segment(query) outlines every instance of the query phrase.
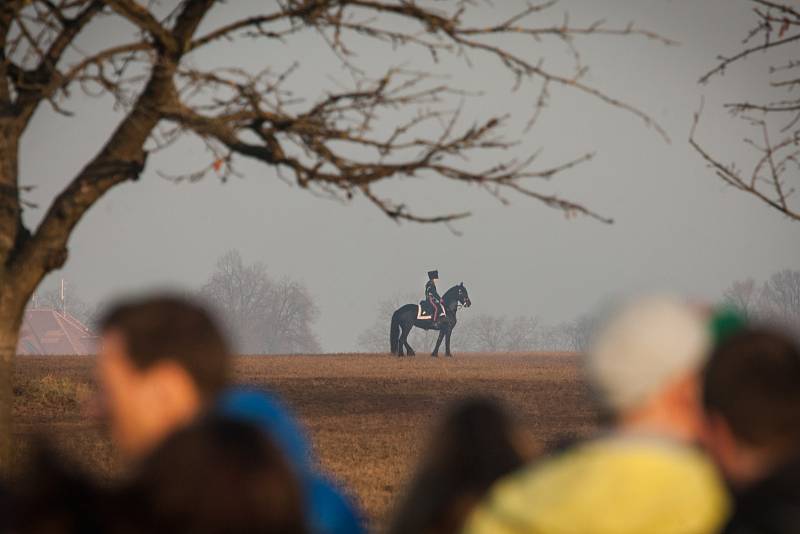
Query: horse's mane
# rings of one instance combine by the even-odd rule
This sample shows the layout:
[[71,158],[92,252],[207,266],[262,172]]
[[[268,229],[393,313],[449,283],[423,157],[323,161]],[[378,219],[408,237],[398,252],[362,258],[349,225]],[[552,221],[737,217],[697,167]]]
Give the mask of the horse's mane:
[[460,284],[456,284],[445,292],[442,297],[443,299],[447,298],[452,295],[450,294],[458,290]]

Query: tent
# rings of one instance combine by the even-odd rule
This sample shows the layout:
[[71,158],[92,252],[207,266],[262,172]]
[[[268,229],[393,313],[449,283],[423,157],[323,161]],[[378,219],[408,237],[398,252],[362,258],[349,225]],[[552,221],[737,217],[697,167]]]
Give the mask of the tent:
[[17,353],[21,355],[86,355],[96,353],[97,339],[86,326],[68,313],[50,308],[35,309],[27,309],[24,316],[17,348]]

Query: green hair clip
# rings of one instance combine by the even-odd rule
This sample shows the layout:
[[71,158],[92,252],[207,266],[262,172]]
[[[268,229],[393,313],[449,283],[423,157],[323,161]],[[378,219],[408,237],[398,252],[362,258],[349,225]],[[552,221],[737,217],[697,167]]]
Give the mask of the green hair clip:
[[717,344],[726,339],[726,338],[742,329],[747,325],[747,321],[744,315],[739,311],[729,306],[716,309],[711,318],[710,323],[710,327],[714,344]]

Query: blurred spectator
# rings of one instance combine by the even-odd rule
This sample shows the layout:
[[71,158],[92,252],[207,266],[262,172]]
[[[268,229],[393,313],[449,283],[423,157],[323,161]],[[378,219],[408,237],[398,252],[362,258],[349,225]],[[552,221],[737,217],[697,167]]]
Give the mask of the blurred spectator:
[[532,533],[633,534],[699,534],[717,532],[727,515],[727,500],[723,485],[711,463],[692,443],[699,437],[701,417],[699,398],[699,371],[706,359],[710,343],[709,327],[696,311],[679,301],[664,297],[645,299],[629,306],[605,328],[585,359],[587,374],[612,422],[605,434],[570,448],[499,482],[469,519],[465,531],[470,534]]
[[[303,470],[294,469],[301,479],[308,524],[313,534],[349,534],[362,532],[358,513],[336,486],[327,481],[309,461],[309,448],[298,429],[296,440],[282,440],[272,425],[280,423],[295,430],[297,425],[286,412],[278,409],[270,397],[250,391],[241,403],[229,403],[241,398],[238,390],[229,388],[228,378],[232,364],[228,345],[217,325],[202,307],[177,297],[151,297],[121,303],[110,310],[100,322],[102,338],[98,366],[98,376],[114,440],[130,459],[141,459],[170,434],[193,421],[198,416],[223,406],[225,413],[236,415],[236,409],[262,411],[257,425],[268,433],[296,469],[298,456],[304,458]],[[281,413],[278,419],[262,413]],[[257,399],[252,405],[246,399]]]
[[44,534],[99,533],[109,531],[111,502],[109,494],[98,487],[87,477],[67,464],[48,446],[40,442],[35,444],[27,466],[22,469],[10,495],[6,495],[4,515],[0,516],[1,532],[12,532],[24,534]]
[[17,532],[25,534],[140,534],[158,532],[205,534],[268,532],[287,534],[307,534],[303,504],[298,482],[279,448],[257,427],[221,416],[210,415],[200,418],[169,435],[139,462],[131,478],[115,487],[100,485],[70,466],[48,447],[36,446],[28,469],[23,469],[13,494],[13,515],[3,517],[2,532]]
[[336,486],[321,473],[308,440],[297,423],[280,401],[264,392],[250,389],[241,388],[228,390],[220,399],[217,406],[218,412],[230,418],[249,422],[262,429],[278,446],[285,454],[293,471],[299,479],[307,507],[311,512],[308,519],[311,532],[325,534],[359,534],[364,532],[363,522],[349,501]]
[[142,464],[130,486],[121,492],[118,501],[122,510],[120,523],[127,523],[127,528],[136,532],[163,532],[205,534],[269,533],[306,534],[300,489],[280,450],[257,427],[218,416],[209,416],[201,419],[167,437]]
[[749,328],[727,336],[714,350],[704,372],[704,401],[707,413],[706,444],[734,489],[735,497],[735,512],[725,530],[726,534],[779,534],[800,532],[800,350],[796,342],[779,333],[767,329]]
[[467,400],[456,406],[434,430],[433,438],[427,449],[427,457],[423,460],[396,511],[389,534],[443,534],[460,532],[466,517],[495,481],[521,467],[528,458],[531,447],[527,446],[506,412],[496,403],[487,399],[476,398]]
[[10,530],[10,525],[12,506],[11,495],[4,483],[0,483],[0,532],[6,532]]
[[114,441],[129,458],[141,458],[170,433],[189,422],[205,407],[209,406],[226,385],[231,362],[228,346],[218,327],[203,308],[177,297],[154,297],[120,303],[101,318],[100,325],[102,335],[98,365],[98,378]]

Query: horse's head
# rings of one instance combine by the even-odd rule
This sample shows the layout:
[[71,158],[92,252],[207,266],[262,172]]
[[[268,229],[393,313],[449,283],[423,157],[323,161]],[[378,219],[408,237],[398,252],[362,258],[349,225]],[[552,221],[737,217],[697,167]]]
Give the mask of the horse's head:
[[462,281],[457,287],[458,289],[458,302],[465,307],[471,307],[471,301],[469,297],[468,292]]

